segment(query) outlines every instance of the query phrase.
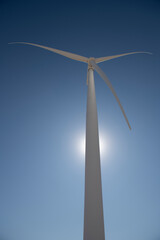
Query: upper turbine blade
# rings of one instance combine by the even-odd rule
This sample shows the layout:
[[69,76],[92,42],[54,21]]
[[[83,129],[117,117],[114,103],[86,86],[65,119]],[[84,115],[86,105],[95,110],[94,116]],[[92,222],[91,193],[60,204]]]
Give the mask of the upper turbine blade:
[[97,72],[102,78],[106,83],[112,92],[116,99],[122,112],[127,123],[130,130],[131,130],[131,127],[128,120],[123,108],[117,95],[112,85],[109,80],[105,74],[93,60],[90,61],[91,64]]
[[45,49],[49,51],[54,52],[61,55],[71,59],[83,62],[88,63],[88,58],[75,54],[60,50],[49,47],[48,47],[41,45],[32,43],[24,42],[13,42],[8,44],[23,44],[30,45]]
[[110,56],[98,58],[95,59],[96,63],[98,63],[106,61],[117,58],[122,57],[128,55],[137,54],[141,53],[148,54],[153,54],[149,52],[129,52],[131,53],[127,53],[116,55]]

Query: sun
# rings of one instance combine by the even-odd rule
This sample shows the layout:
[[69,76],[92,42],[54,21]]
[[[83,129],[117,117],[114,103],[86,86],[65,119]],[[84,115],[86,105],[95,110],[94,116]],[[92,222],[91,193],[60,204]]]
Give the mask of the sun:
[[[109,154],[110,146],[110,142],[107,137],[106,135],[101,132],[99,133],[99,137],[100,153],[101,159],[103,162],[104,157],[108,155]],[[76,147],[76,152],[78,152],[80,156],[84,158],[82,159],[85,159],[85,134],[81,134],[81,136],[77,136]]]

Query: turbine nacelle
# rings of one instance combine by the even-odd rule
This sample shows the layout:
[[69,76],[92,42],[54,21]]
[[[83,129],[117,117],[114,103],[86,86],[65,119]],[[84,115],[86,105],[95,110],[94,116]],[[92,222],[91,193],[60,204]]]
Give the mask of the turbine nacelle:
[[[104,57],[98,58],[91,57],[89,58],[75,54],[64,51],[41,45],[32,43],[24,42],[14,42],[9,44],[22,44],[34,46],[50,51],[74,60],[86,63],[88,64],[88,70],[92,69],[92,70],[96,70],[97,72],[106,83],[112,92],[119,106],[126,121],[130,130],[131,130],[131,127],[128,120],[123,108],[117,95],[111,83],[108,78],[105,74],[97,64],[102,62],[117,58],[133,54],[141,53],[150,54],[152,53],[146,52],[133,52],[116,55]],[[87,85],[88,83],[88,71],[87,72]]]
[[94,57],[90,57],[88,60],[88,71],[90,69],[94,69],[94,68],[91,62],[92,62],[92,61],[96,63],[96,59]]

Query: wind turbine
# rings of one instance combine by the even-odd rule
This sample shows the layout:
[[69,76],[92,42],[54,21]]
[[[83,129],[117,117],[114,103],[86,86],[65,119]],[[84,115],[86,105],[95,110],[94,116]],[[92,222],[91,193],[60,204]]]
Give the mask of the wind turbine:
[[99,140],[98,124],[97,111],[96,100],[94,78],[94,69],[106,83],[112,92],[120,108],[128,126],[131,131],[130,124],[118,97],[111,83],[105,74],[97,64],[106,61],[124,56],[134,54],[141,53],[152,54],[148,52],[133,52],[116,55],[98,58],[89,58],[75,54],[60,50],[49,47],[44,46],[37,44],[25,42],[13,42],[12,44],[23,44],[30,45],[48,50],[49,51],[59,54],[68,58],[88,64],[87,81],[88,88],[87,103],[86,126],[86,141],[85,164],[85,192],[84,215],[84,227],[83,240],[105,240],[105,239],[103,209],[102,192],[100,159]]

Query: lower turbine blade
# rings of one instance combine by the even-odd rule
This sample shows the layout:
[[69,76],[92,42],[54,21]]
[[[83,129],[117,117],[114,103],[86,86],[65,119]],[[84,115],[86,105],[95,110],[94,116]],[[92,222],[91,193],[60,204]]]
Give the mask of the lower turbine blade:
[[102,78],[106,83],[112,92],[118,103],[120,108],[127,123],[130,130],[131,130],[131,126],[130,125],[127,117],[122,106],[118,97],[111,83],[108,78],[98,65],[92,60],[90,62],[91,64],[97,72]]
[[41,48],[42,48],[49,51],[54,52],[61,55],[71,59],[83,62],[88,63],[88,58],[75,54],[60,50],[49,47],[48,47],[41,45],[32,43],[24,42],[13,42],[8,44],[22,44],[34,46]]

